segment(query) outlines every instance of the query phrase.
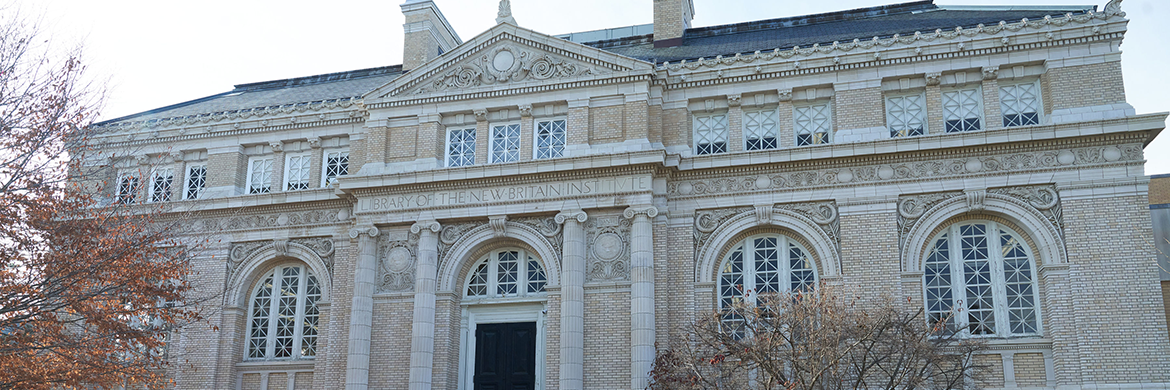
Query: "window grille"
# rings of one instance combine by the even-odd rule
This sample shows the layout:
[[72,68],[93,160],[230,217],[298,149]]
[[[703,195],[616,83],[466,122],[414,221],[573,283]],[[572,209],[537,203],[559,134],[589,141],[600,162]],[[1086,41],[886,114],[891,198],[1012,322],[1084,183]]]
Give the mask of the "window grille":
[[536,153],[535,158],[538,159],[562,157],[566,140],[566,120],[553,120],[551,121],[542,121],[537,123],[536,146]]
[[942,92],[943,112],[945,123],[945,132],[949,133],[981,130],[983,120],[982,95],[980,89],[974,88]]
[[773,149],[778,148],[777,135],[777,110],[754,111],[744,112],[743,119],[744,124],[743,129],[744,133],[745,151]]
[[322,186],[328,186],[331,180],[338,177],[348,175],[349,153],[348,151],[334,151],[325,153],[325,158],[324,171],[322,177]]
[[449,131],[448,136],[447,159],[449,167],[469,166],[475,164],[475,155],[476,129],[471,128],[467,129],[459,129]]
[[248,349],[246,357],[250,360],[274,360],[307,359],[315,357],[319,327],[319,309],[317,304],[321,297],[321,287],[314,275],[305,266],[277,266],[265,275],[255,289],[252,295],[248,326]]
[[286,179],[285,188],[286,191],[302,190],[309,188],[310,159],[309,155],[289,155],[286,160],[285,175]]
[[493,252],[475,266],[467,282],[466,295],[470,297],[516,297],[544,293],[547,282],[547,276],[539,260],[527,251],[516,249],[507,249]]
[[187,180],[185,188],[184,197],[186,199],[198,199],[202,197],[203,191],[206,185],[206,165],[193,165],[188,167]]
[[796,139],[796,145],[801,146],[825,144],[830,142],[830,134],[832,125],[831,120],[831,108],[829,103],[824,103],[815,105],[803,106],[794,108],[794,115]]
[[739,336],[746,335],[742,317],[731,308],[742,303],[756,304],[759,295],[809,291],[814,288],[817,280],[815,268],[805,249],[789,237],[773,234],[750,237],[736,244],[726,256],[720,269],[719,286],[719,304],[723,312],[723,323]]
[[923,95],[919,95],[892,97],[886,98],[887,122],[891,137],[897,137],[920,136],[927,133],[927,125],[925,99]]
[[154,171],[152,177],[149,198],[150,202],[161,202],[170,201],[172,195],[173,171],[171,168],[162,168]]
[[273,160],[270,156],[269,158],[257,158],[251,160],[249,170],[248,184],[249,194],[257,194],[270,193],[273,173]]
[[1003,126],[1008,127],[1032,125],[1040,124],[1041,105],[1039,88],[1036,82],[1000,86],[1000,99],[1003,118]]
[[137,176],[127,174],[119,177],[118,184],[116,190],[115,199],[116,203],[123,204],[131,204],[135,202],[137,193],[139,189],[139,181]]
[[490,144],[491,148],[491,163],[513,162],[519,160],[520,136],[520,124],[511,124],[509,125],[501,125],[493,127],[491,140]]
[[719,114],[715,115],[698,115],[694,116],[695,153],[698,155],[703,155],[719,153],[726,153],[728,136],[727,125],[727,118],[726,114]]

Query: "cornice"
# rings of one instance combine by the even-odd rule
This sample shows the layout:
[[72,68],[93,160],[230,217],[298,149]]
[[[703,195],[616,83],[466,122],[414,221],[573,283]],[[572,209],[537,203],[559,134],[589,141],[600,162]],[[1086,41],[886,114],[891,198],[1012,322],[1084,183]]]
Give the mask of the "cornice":
[[490,98],[555,91],[569,89],[582,88],[639,82],[651,82],[654,78],[654,70],[632,70],[622,76],[570,81],[556,83],[534,82],[521,83],[510,86],[506,84],[490,90],[458,94],[451,94],[431,95],[414,99],[386,101],[368,104],[367,109],[375,109],[399,107],[423,104],[431,104],[476,99]]
[[243,120],[255,120],[266,117],[282,118],[297,116],[286,114],[307,113],[328,113],[345,112],[355,105],[360,109],[362,98],[359,96],[311,102],[299,102],[273,106],[253,107],[234,110],[195,114],[183,116],[137,121],[125,121],[90,127],[95,130],[119,132],[126,130],[141,130],[149,128],[155,131],[188,127],[200,127],[223,123],[234,119]]
[[[217,131],[194,134],[186,134],[145,139],[132,139],[125,141],[117,141],[97,144],[104,148],[135,147],[156,144],[165,144],[214,138],[236,136],[288,130],[351,124],[364,122],[366,118],[362,116],[302,123],[294,123],[272,126],[262,126],[246,128],[236,128],[224,131]],[[94,140],[100,142],[101,138]]]

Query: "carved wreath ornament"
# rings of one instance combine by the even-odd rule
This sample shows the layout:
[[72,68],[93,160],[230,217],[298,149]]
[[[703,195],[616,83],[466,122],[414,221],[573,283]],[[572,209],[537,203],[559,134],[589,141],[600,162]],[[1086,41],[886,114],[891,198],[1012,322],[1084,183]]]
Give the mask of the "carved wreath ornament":
[[491,85],[528,80],[544,80],[594,74],[593,68],[569,62],[544,53],[533,53],[505,44],[471,61],[457,66],[436,79],[429,85],[418,89],[416,93],[424,93]]

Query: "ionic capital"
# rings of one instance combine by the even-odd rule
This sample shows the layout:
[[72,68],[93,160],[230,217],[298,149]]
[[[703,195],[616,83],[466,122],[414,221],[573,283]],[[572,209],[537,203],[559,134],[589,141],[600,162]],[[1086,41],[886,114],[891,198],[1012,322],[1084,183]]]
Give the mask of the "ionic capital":
[[426,221],[419,221],[412,225],[410,229],[412,233],[419,233],[425,230],[429,230],[434,233],[438,233],[441,229],[441,225],[436,221],[432,220]]
[[361,226],[354,228],[350,230],[349,235],[352,239],[357,239],[361,235],[365,234],[371,238],[379,236],[379,230],[375,227],[371,225],[366,226]]
[[583,223],[588,219],[587,213],[581,210],[576,210],[572,211],[563,211],[554,217],[555,223],[562,224],[571,219],[576,219],[579,223]]
[[653,206],[647,206],[645,207],[629,207],[623,212],[623,216],[628,219],[631,219],[638,215],[643,214],[650,218],[657,216],[658,212],[657,208]]

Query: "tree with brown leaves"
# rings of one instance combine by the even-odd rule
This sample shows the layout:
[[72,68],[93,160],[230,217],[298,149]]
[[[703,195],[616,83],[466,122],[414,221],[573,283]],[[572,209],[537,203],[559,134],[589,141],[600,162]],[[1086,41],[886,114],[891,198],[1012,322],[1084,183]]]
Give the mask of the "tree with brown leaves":
[[162,387],[166,337],[175,327],[198,319],[198,314],[187,305],[188,247],[180,245],[164,223],[154,223],[158,210],[111,203],[101,197],[105,183],[83,175],[96,174],[93,169],[83,167],[91,125],[102,94],[87,81],[79,47],[57,55],[38,31],[36,24],[25,21],[16,9],[0,9],[0,388],[43,389],[72,388]]
[[814,291],[758,296],[754,304],[741,301],[733,307],[700,318],[689,327],[689,340],[678,343],[658,356],[652,373],[654,389],[881,389],[964,388],[978,380],[982,370],[974,364],[974,356],[984,349],[984,344],[941,326],[930,326],[923,317],[922,310],[908,311],[891,301],[871,302],[842,294],[826,285]]

